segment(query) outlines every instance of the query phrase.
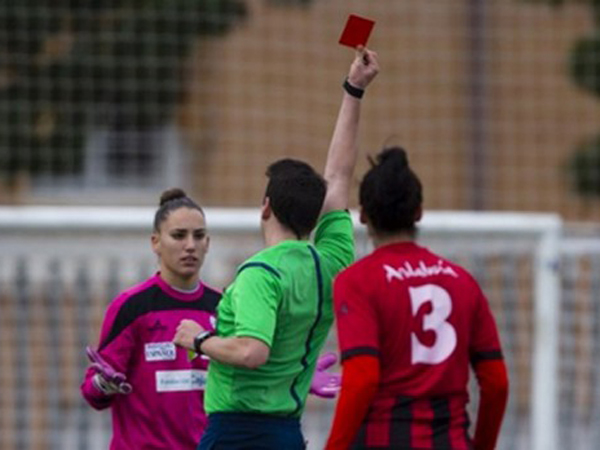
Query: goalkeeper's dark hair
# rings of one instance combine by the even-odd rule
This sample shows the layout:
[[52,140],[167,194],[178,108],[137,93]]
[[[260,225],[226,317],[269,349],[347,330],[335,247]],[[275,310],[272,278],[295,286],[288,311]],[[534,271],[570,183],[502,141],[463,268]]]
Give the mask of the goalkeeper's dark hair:
[[267,168],[266,174],[269,180],[266,188],[265,197],[269,198],[270,206],[275,216],[282,225],[291,231],[300,239],[308,236],[316,225],[324,200],[326,192],[326,183],[322,176],[315,171],[310,165],[304,162],[288,158],[276,161]]
[[423,200],[422,185],[418,177],[409,166],[406,151],[400,147],[390,147],[382,150],[374,160],[370,158],[371,168],[364,176],[360,184],[359,197],[359,202],[375,233],[382,235],[387,235],[406,232],[412,235],[416,234],[416,222],[419,217]]
[[200,211],[204,217],[204,212],[200,206],[189,197],[187,195],[184,190],[177,188],[171,188],[164,191],[163,192],[160,197],[159,206],[155,214],[154,221],[154,231],[159,233],[161,224],[167,219],[171,212],[183,207]]

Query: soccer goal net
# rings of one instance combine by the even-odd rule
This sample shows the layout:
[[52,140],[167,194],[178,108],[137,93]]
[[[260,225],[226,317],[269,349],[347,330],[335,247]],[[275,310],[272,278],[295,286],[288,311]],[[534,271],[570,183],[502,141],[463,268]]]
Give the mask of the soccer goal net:
[[[93,411],[80,397],[78,388],[87,363],[83,348],[97,342],[100,324],[107,304],[121,290],[143,279],[155,271],[157,266],[149,242],[153,211],[146,208],[91,208],[26,207],[0,209],[0,363],[3,369],[0,373],[0,448],[8,450],[37,449],[106,449],[110,433],[110,414]],[[591,396],[584,398],[584,409],[576,408],[582,392],[574,394],[559,387],[559,376],[572,376],[592,361],[573,354],[564,355],[569,363],[559,363],[559,342],[571,342],[584,332],[575,327],[559,326],[561,287],[559,271],[561,222],[555,215],[487,213],[431,212],[426,214],[420,229],[420,242],[465,267],[479,280],[488,297],[498,323],[511,380],[511,396],[498,448],[546,450],[572,448],[573,436],[559,427],[558,400],[566,398],[573,412],[582,411],[582,418],[589,417],[600,404]],[[208,209],[206,213],[211,237],[211,246],[201,277],[215,287],[224,287],[231,278],[237,265],[262,246],[258,210]],[[302,424],[311,449],[323,448],[335,402],[311,398],[307,405]],[[356,225],[358,257],[371,250],[364,228]],[[577,252],[571,253],[570,271],[584,270]],[[333,330],[326,346],[335,351],[336,339]],[[476,389],[473,394],[470,410],[473,420],[477,401]],[[590,394],[594,388],[593,379],[583,376]],[[583,419],[574,424],[593,434]],[[561,370],[567,364],[572,372]],[[578,317],[575,310],[569,317]]]

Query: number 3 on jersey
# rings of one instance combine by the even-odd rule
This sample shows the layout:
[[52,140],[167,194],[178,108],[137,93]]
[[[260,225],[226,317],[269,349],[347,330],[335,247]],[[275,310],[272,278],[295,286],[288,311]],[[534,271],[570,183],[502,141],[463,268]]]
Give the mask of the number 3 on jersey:
[[424,345],[419,339],[415,332],[411,333],[411,360],[412,364],[422,363],[429,364],[438,364],[444,361],[452,354],[456,347],[457,343],[457,337],[455,329],[447,320],[452,311],[452,302],[450,296],[446,290],[439,286],[432,284],[428,284],[417,287],[409,287],[409,292],[411,303],[413,316],[416,317],[420,307],[427,302],[431,302],[432,306],[431,312],[423,316],[422,330],[427,331],[433,331],[435,334],[435,339],[433,345],[429,346]]

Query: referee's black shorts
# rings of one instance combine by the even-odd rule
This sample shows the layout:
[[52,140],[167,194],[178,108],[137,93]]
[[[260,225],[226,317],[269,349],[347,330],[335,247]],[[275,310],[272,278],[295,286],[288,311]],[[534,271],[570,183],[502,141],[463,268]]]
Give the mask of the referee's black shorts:
[[208,416],[208,425],[201,439],[198,450],[305,450],[305,443],[303,438],[299,419],[262,414],[246,413],[213,413]]

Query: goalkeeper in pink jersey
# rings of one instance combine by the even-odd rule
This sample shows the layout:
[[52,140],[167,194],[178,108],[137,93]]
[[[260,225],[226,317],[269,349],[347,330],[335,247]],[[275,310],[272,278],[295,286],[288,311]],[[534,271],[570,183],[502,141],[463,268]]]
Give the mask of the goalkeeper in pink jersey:
[[[204,409],[204,391],[208,358],[191,354],[173,344],[171,339],[181,319],[192,319],[208,329],[213,329],[215,310],[222,294],[206,285],[199,279],[199,272],[209,246],[205,215],[202,209],[180,189],[170,189],[161,194],[160,205],[155,215],[151,241],[153,250],[159,258],[160,271],[143,282],[121,293],[109,305],[102,326],[98,350],[86,349],[92,363],[86,372],[81,388],[84,397],[94,409],[111,408],[113,428],[110,450],[174,449],[178,450],[195,449],[206,426],[206,415]],[[319,370],[313,379],[311,392],[322,397],[333,397],[339,388],[339,376],[324,371],[335,362],[335,357],[324,355],[320,361]]]
[[171,189],[163,193],[154,220],[154,228],[151,238],[152,248],[159,259],[160,271],[140,284],[123,292],[112,301],[107,310],[101,330],[98,352],[88,349],[88,355],[93,363],[88,369],[81,387],[82,395],[96,409],[112,408],[113,433],[110,450],[170,449],[195,449],[206,422],[203,403],[203,394],[208,360],[200,357],[189,358],[187,352],[177,349],[171,342],[174,330],[183,318],[194,318],[208,327],[212,327],[215,308],[222,294],[201,282],[199,272],[209,246],[205,215],[201,208],[180,189]]

